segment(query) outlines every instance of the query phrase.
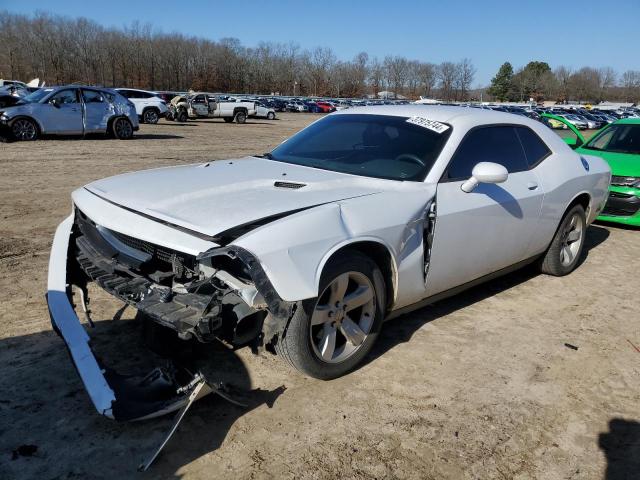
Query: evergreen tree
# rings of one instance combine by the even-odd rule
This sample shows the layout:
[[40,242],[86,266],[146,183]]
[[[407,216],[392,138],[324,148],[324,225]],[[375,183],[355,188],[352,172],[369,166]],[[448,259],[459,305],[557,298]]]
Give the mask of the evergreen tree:
[[504,101],[508,100],[512,91],[513,67],[509,62],[505,62],[501,66],[496,75],[492,78],[490,87],[487,92],[499,101]]

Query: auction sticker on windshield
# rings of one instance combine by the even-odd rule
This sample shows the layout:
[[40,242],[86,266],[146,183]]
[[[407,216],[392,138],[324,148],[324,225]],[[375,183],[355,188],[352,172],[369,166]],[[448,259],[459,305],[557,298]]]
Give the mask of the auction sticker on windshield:
[[442,123],[422,117],[416,116],[407,119],[405,122],[417,125],[435,132],[438,133],[442,133],[449,129],[448,125]]

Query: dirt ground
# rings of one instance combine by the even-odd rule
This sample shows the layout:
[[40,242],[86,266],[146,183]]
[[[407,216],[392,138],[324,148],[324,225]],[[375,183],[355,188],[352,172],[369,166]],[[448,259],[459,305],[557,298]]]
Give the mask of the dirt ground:
[[[136,467],[160,441],[171,424],[171,417],[123,425],[97,415],[59,339],[51,329],[44,298],[49,250],[55,227],[70,211],[70,191],[92,180],[127,171],[265,152],[317,117],[305,114],[281,114],[281,121],[254,121],[242,126],[213,121],[194,121],[184,125],[162,121],[156,126],[143,126],[134,140],[124,142],[99,138],[51,140],[0,145],[0,479],[135,478],[331,479],[336,478],[487,479],[640,479],[640,350],[639,301],[640,231],[601,225],[590,226],[583,264],[567,278],[551,278],[526,269],[385,324],[382,336],[364,366],[346,377],[328,382],[310,379],[290,370],[269,354],[255,356],[248,350],[231,351],[220,346],[196,349],[214,378],[228,382],[235,396],[250,404],[247,408],[236,407],[212,395],[195,404],[149,473],[137,474]],[[134,363],[139,358],[139,327],[130,308],[118,319],[119,302],[93,288],[94,345],[103,358]],[[37,445],[36,452],[20,446]]]

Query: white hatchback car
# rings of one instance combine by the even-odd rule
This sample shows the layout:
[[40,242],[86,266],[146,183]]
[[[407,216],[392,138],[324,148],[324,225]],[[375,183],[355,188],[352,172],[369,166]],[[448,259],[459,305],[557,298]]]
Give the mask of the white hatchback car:
[[72,308],[71,285],[79,286],[83,301],[90,281],[135,308],[153,325],[161,325],[182,339],[222,340],[237,346],[252,343],[276,352],[297,369],[316,378],[331,379],[349,372],[363,360],[380,334],[383,320],[421,307],[534,261],[545,274],[566,275],[579,265],[587,228],[605,205],[611,170],[601,158],[578,155],[546,126],[522,116],[477,109],[421,105],[349,108],[323,117],[265,155],[124,174],[91,183],[73,192],[73,212],[56,231],[50,260],[48,302],[54,327],[62,336],[99,413],[126,420],[163,413],[187,401],[193,379],[162,374],[164,397],[140,394],[140,388],[152,388],[155,381],[140,381],[133,393],[91,353],[88,336]]
[[135,105],[139,119],[142,123],[155,124],[159,121],[159,119],[165,116],[167,112],[167,107],[166,102],[159,97],[157,93],[138,89],[120,88],[114,89],[128,99]]

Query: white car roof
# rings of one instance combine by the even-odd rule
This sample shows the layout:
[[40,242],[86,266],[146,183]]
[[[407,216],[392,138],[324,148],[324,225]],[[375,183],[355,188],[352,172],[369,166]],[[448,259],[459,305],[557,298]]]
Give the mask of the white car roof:
[[117,91],[124,90],[135,91],[147,93],[155,95],[157,95],[157,92],[139,89],[133,88],[124,87],[121,87],[113,89]]
[[568,151],[570,149],[556,133],[541,123],[525,116],[498,111],[463,107],[421,104],[407,104],[403,105],[382,105],[376,106],[354,107],[329,114],[332,115],[342,115],[359,114],[382,115],[409,117],[415,116],[451,125],[453,130],[438,159],[427,176],[426,181],[436,183],[461,140],[469,130],[477,126],[499,124],[523,125],[533,129],[554,152]]
[[520,124],[530,126],[537,126],[541,123],[524,116],[498,111],[465,107],[419,104],[404,104],[402,105],[380,105],[361,107],[355,107],[333,113],[332,115],[365,114],[398,116],[405,117],[418,116],[444,123],[448,123],[455,127],[463,127],[470,128],[477,125],[492,124]]

